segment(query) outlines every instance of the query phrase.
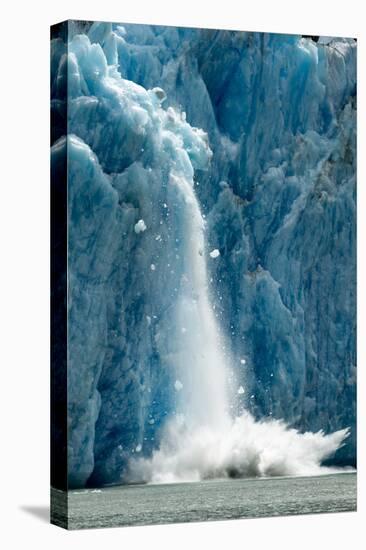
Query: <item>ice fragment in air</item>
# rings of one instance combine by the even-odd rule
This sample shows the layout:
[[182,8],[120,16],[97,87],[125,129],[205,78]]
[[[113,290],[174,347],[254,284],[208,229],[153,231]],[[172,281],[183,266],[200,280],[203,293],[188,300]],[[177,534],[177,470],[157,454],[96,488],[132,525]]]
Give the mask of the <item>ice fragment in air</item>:
[[165,92],[162,88],[158,87],[156,87],[152,89],[152,91],[159,101],[161,103],[163,103],[167,97]]
[[183,384],[178,380],[176,380],[174,386],[175,390],[178,392],[182,390],[183,388]]
[[240,386],[238,390],[238,394],[240,394],[240,395],[245,393],[245,391],[243,387],[244,386]]
[[213,249],[215,250],[212,250],[209,254],[211,258],[216,258],[221,255],[220,254],[220,253],[218,249]]
[[143,219],[141,219],[135,224],[134,229],[135,233],[138,234],[141,232],[144,232],[147,228],[145,223]]

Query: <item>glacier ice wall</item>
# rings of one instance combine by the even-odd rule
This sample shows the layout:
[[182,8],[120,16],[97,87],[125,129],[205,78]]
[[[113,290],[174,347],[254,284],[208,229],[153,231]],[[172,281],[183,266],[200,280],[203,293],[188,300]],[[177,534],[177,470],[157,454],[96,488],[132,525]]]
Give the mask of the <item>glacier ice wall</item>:
[[[230,346],[239,393],[238,408],[247,408],[256,418],[271,417],[285,420],[297,429],[328,432],[350,426],[352,435],[334,459],[337,463],[355,464],[355,238],[356,42],[351,39],[334,39],[326,44],[298,36],[131,25],[69,23],[68,44],[58,37],[51,42],[53,120],[67,121],[68,136],[62,135],[63,124],[54,124],[52,154],[56,163],[63,148],[68,157],[69,223],[69,357],[68,368],[69,452],[69,486],[97,485],[119,482],[131,455],[148,456],[159,444],[159,431],[176,407],[177,382],[172,365],[174,348],[172,312],[184,267],[182,244],[186,237],[183,216],[185,205],[169,183],[172,172],[194,184],[206,222],[210,250],[219,249],[220,256],[208,259],[215,310]],[[65,81],[68,89],[68,105],[62,100]]]

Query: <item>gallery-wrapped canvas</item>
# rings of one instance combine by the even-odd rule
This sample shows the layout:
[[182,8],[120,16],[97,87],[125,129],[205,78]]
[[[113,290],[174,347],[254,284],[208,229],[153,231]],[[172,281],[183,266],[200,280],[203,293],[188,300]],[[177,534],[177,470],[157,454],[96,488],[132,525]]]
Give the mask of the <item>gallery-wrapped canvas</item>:
[[356,39],[82,21],[67,21],[51,28],[51,249],[52,317],[51,522],[69,529],[165,523],[356,510]]

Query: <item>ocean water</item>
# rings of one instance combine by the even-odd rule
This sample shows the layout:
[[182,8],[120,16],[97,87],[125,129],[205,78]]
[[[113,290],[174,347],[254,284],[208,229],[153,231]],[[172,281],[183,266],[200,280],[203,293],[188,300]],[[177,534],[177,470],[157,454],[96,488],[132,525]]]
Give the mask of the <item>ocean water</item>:
[[[68,492],[68,529],[81,529],[85,528],[160,524],[246,518],[352,511],[356,511],[356,473],[340,473],[313,477],[267,478],[218,480],[190,483],[143,485],[128,485],[101,489],[73,491]],[[53,491],[54,503],[54,513],[57,509],[57,501],[61,496],[61,492]]]

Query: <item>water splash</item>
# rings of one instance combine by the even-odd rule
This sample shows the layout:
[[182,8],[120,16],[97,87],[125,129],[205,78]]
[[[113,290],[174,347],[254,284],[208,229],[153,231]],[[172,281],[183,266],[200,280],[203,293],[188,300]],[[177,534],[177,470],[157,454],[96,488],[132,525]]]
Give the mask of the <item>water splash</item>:
[[191,432],[182,418],[175,418],[166,426],[160,447],[150,459],[142,459],[132,462],[130,466],[130,480],[159,483],[198,481],[213,478],[267,476],[296,476],[317,475],[331,473],[337,470],[321,466],[321,462],[336,451],[348,435],[347,429],[326,435],[321,431],[314,433],[300,433],[294,429],[290,429],[283,421],[266,419],[258,422],[247,412],[232,420],[228,429],[215,429],[204,424]]
[[268,419],[257,421],[246,411],[239,417],[232,417],[229,412],[230,398],[227,382],[230,360],[224,341],[214,314],[209,295],[204,232],[204,220],[191,182],[183,176],[171,174],[170,183],[180,205],[183,226],[186,230],[181,244],[185,265],[185,272],[181,281],[180,292],[176,305],[177,349],[174,362],[178,378],[175,385],[177,393],[177,413],[166,424],[161,434],[160,448],[155,450],[150,458],[139,458],[130,460],[127,481],[161,483],[195,481],[212,478],[258,476],[317,475],[334,471],[321,465],[324,460],[334,454],[348,436],[350,430],[344,429],[325,436],[324,431],[301,433],[280,420]]

